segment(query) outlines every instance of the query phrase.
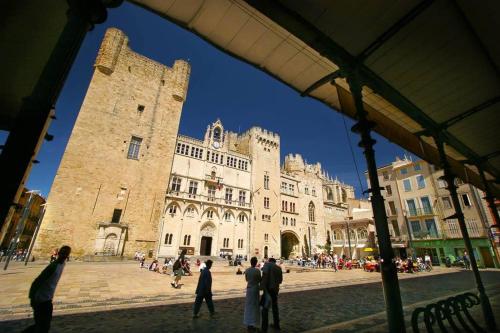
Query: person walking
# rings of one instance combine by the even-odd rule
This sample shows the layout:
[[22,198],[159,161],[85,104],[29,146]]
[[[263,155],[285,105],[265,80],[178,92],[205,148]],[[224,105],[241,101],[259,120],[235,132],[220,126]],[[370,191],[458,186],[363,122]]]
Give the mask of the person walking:
[[183,249],[180,254],[178,259],[174,262],[173,267],[174,280],[171,282],[171,286],[175,288],[180,288],[179,283],[181,279],[184,274],[184,268],[183,270],[182,264],[184,260],[185,254],[187,253],[187,249]]
[[259,298],[260,290],[261,274],[260,270],[255,267],[258,261],[257,257],[252,257],[250,261],[251,265],[252,266],[245,271],[245,278],[247,282],[245,305],[244,316],[244,324],[250,332],[256,331],[256,327],[260,321],[259,314]]
[[204,298],[205,299],[211,316],[214,316],[215,313],[212,298],[212,278],[211,274],[210,269],[212,265],[212,260],[206,260],[206,266],[200,274],[198,284],[196,290],[196,297],[194,306],[193,311],[193,318],[198,318],[200,309]]
[[270,298],[272,307],[273,317],[273,323],[272,327],[276,330],[280,330],[280,324],[278,304],[278,300],[279,286],[283,281],[281,268],[276,265],[276,259],[270,258],[269,260],[262,269],[263,274],[261,284],[261,288],[264,292],[261,303],[262,307],[262,322],[261,331],[265,333],[268,328],[268,317],[269,313],[268,300]]
[[335,272],[339,271],[338,270],[338,264],[339,260],[337,259],[339,259],[337,254],[335,253],[334,252],[333,259],[333,267]]
[[470,268],[470,260],[466,251],[465,250],[463,256],[463,260],[465,267],[465,269],[469,270]]
[[33,309],[35,324],[29,327],[22,332],[31,332],[42,333],[49,332],[52,318],[53,309],[53,305],[52,301],[56,288],[65,266],[65,263],[69,257],[72,249],[68,246],[62,246],[58,252],[57,259],[51,262],[40,274],[33,282],[29,291],[30,304]]

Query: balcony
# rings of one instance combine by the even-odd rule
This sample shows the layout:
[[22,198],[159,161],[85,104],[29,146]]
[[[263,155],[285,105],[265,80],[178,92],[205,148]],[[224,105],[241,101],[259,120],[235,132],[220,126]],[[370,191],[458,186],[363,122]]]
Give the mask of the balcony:
[[408,217],[427,216],[433,216],[435,215],[432,208],[431,207],[428,207],[424,208],[418,208],[410,209],[407,211]]
[[225,200],[225,198],[217,198],[212,195],[206,196],[208,195],[194,194],[185,192],[177,191],[169,191],[166,196],[182,199],[201,201],[214,204],[234,206],[246,208],[250,208],[250,203],[246,202],[241,202],[237,200]]
[[412,238],[415,240],[426,240],[439,239],[443,238],[441,234],[441,233],[433,231],[434,232],[426,231],[421,231],[419,232],[413,232],[412,234]]

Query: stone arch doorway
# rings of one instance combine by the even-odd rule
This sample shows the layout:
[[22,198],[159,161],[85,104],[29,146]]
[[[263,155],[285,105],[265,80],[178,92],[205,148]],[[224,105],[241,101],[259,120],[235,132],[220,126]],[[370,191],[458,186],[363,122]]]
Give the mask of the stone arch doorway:
[[200,255],[206,256],[210,256],[212,252],[212,247],[213,239],[215,232],[215,225],[209,222],[210,223],[205,223],[202,227],[200,231],[200,249],[199,251]]
[[118,240],[116,234],[112,233],[110,235],[109,233],[105,239],[104,245],[103,252],[105,255],[114,255],[116,254],[117,242]]
[[284,231],[281,235],[281,257],[285,258],[286,259],[293,258],[299,255],[300,251],[299,247],[300,243],[298,236],[293,232],[291,231]]

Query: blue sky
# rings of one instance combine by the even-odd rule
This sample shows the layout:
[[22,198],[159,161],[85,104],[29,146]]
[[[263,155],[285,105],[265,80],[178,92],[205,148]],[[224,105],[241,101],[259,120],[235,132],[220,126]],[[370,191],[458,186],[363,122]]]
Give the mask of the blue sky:
[[[337,175],[339,179],[356,187],[357,195],[360,195],[358,181],[341,114],[312,99],[300,97],[296,92],[257,69],[223,53],[193,34],[141,8],[126,2],[118,8],[110,10],[108,20],[88,33],[70,73],[56,106],[57,120],[52,123],[48,133],[55,135],[54,141],[44,143],[37,159],[41,162],[34,166],[27,184],[28,188],[40,190],[46,196],[49,191],[92,75],[94,59],[105,31],[108,27],[116,27],[128,34],[130,47],[137,52],[169,66],[177,59],[188,59],[192,67],[189,89],[181,120],[180,133],[202,139],[208,124],[219,117],[227,130],[243,131],[252,126],[259,126],[277,133],[281,136],[281,156],[291,153],[301,153],[309,163],[318,162],[332,175]],[[375,134],[378,143],[375,147],[378,165],[389,164],[397,155],[403,156],[404,150]],[[349,133],[362,180],[363,188],[367,188],[363,173],[366,168],[362,151],[357,145],[359,139],[357,135]],[[348,129],[354,122],[347,118]]]

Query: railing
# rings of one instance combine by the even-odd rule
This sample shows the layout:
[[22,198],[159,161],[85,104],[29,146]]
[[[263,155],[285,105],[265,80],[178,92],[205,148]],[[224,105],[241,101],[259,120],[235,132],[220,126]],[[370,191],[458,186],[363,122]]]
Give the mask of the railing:
[[408,212],[408,216],[414,217],[417,216],[422,216],[435,215],[432,208],[430,207],[426,207],[424,208],[420,208],[410,209],[406,212]]
[[224,198],[217,198],[212,196],[208,196],[199,194],[194,194],[185,192],[175,191],[168,191],[167,195],[185,199],[194,199],[222,205],[224,204],[227,205],[250,208],[250,203],[246,202],[242,202],[238,200],[227,200]]
[[429,239],[438,239],[442,238],[442,236],[439,232],[421,231],[420,232],[416,232],[412,233],[413,240],[414,239],[418,240]]

